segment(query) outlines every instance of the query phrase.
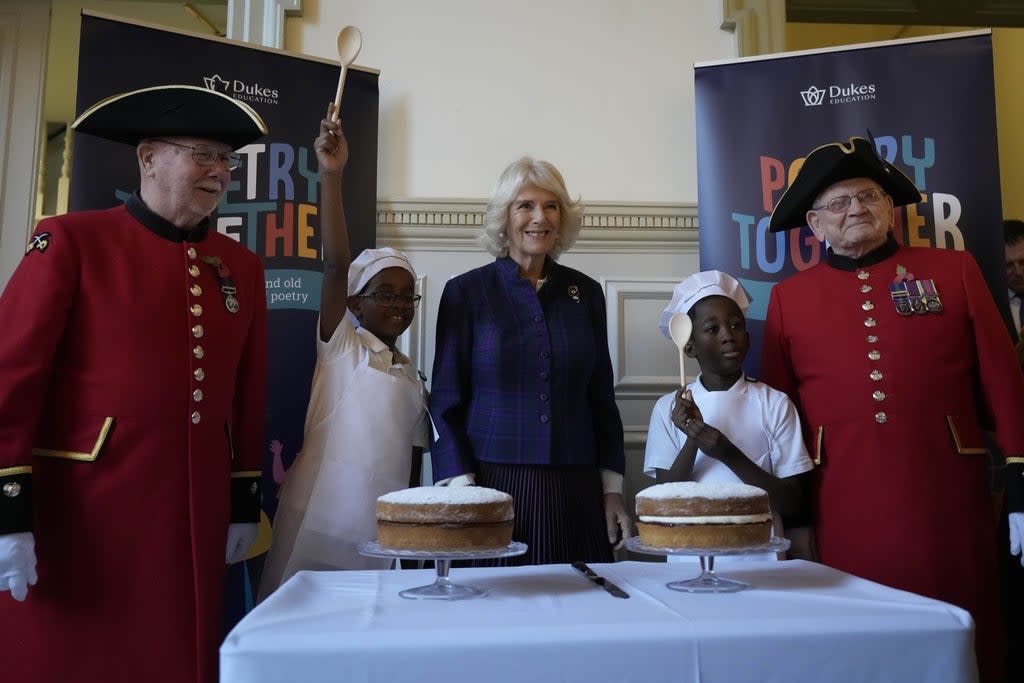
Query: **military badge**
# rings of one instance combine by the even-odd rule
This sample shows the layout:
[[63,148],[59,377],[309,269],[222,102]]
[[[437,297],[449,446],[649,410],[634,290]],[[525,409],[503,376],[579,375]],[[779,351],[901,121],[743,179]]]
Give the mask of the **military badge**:
[[914,280],[914,275],[908,272],[905,266],[901,265],[897,265],[896,270],[896,275],[890,288],[890,294],[899,315],[908,316],[914,312],[914,304],[913,291],[910,285]]
[[35,249],[41,253],[45,252],[49,245],[52,234],[49,232],[42,232],[33,236],[28,243],[24,254],[27,255]]
[[898,312],[905,316],[915,313],[921,315],[929,313],[941,313],[944,309],[936,286],[933,279],[925,279],[919,280],[902,265],[896,265],[896,275],[890,288],[891,297]]
[[923,289],[926,306],[929,312],[938,313],[943,311],[944,307],[938,294],[938,291],[933,279],[929,279],[919,281]]
[[580,303],[579,288],[577,285],[570,285],[567,290],[569,295],[576,303]]
[[213,256],[204,256],[200,259],[212,267],[219,281],[220,290],[224,298],[224,303],[227,310],[233,314],[238,313],[240,309],[240,304],[237,298],[234,296],[237,291],[232,279],[230,269],[223,263],[219,257]]
[[898,313],[904,316],[911,315],[913,311],[910,300],[910,295],[905,282],[901,282],[890,285],[890,289],[891,297]]

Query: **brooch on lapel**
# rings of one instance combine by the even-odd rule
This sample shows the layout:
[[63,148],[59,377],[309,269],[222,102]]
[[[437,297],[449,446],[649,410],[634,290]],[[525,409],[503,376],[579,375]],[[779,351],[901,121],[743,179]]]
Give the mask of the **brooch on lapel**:
[[891,297],[898,313],[905,316],[913,314],[939,313],[945,310],[933,279],[918,279],[902,265],[897,265],[895,278],[890,286]]
[[579,288],[577,285],[570,285],[567,291],[569,295],[576,303],[580,303]]
[[235,296],[237,289],[234,285],[229,268],[223,263],[219,257],[213,256],[203,256],[199,258],[212,267],[218,279],[221,291],[224,297],[225,308],[232,314],[238,313],[240,309],[240,304],[238,300]]
[[31,240],[28,243],[24,254],[27,255],[34,250],[37,250],[41,253],[45,252],[49,245],[52,234],[49,232],[43,232],[33,236]]

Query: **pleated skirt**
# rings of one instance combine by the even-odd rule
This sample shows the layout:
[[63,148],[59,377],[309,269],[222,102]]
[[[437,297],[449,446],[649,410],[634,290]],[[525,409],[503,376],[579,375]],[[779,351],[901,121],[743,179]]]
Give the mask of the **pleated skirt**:
[[602,484],[598,468],[591,466],[556,466],[499,464],[480,461],[476,481],[478,485],[503,491],[513,496],[515,509],[513,539],[527,544],[529,550],[522,556],[479,561],[476,566],[508,566],[542,564],[564,564],[579,560],[597,563],[614,561],[612,546],[608,541]]

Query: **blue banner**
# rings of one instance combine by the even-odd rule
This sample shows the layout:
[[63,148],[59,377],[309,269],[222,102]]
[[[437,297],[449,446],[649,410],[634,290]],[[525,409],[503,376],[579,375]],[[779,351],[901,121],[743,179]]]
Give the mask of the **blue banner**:
[[991,32],[982,31],[910,41],[891,41],[828,50],[696,65],[695,73],[701,269],[719,269],[738,278],[754,298],[747,317],[752,345],[744,369],[757,376],[763,327],[771,287],[789,275],[819,263],[825,250],[808,228],[772,234],[766,229],[773,208],[801,167],[805,155],[817,146],[855,136],[874,138],[879,154],[905,172],[925,197],[919,204],[896,208],[895,237],[903,245],[966,249],[975,256],[998,304],[1005,310],[1006,294],[999,171],[996,132]]

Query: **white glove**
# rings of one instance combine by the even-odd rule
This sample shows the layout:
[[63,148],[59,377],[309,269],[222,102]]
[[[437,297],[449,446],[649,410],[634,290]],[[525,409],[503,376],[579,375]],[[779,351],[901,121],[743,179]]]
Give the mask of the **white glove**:
[[232,564],[238,562],[244,559],[250,547],[257,538],[259,525],[256,523],[231,523],[228,529],[226,551],[226,564]]
[[1014,555],[1021,555],[1021,563],[1024,567],[1024,555],[1021,550],[1024,550],[1024,512],[1008,513],[1008,518],[1010,542],[1010,552]]
[[35,585],[38,579],[36,568],[37,559],[34,549],[34,535],[30,532],[19,532],[10,534],[0,535],[0,591],[10,590],[13,598],[19,601],[25,600],[29,585]]

